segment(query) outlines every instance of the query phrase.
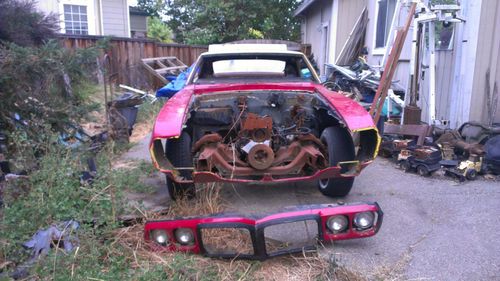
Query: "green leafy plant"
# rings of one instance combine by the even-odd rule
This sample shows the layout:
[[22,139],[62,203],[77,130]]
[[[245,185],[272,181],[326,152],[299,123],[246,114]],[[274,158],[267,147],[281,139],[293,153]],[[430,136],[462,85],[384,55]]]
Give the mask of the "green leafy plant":
[[148,23],[147,34],[149,38],[152,38],[164,43],[171,43],[173,42],[172,38],[173,36],[172,32],[169,27],[158,18],[156,17],[148,17]]

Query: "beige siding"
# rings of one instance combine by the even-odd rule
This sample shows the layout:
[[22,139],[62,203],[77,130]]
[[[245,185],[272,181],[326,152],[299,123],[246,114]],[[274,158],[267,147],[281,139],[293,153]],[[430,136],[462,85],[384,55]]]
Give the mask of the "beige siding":
[[[454,48],[453,50],[436,50],[436,120],[449,121],[452,113],[451,110],[450,105],[452,97],[455,98],[452,94],[454,79],[454,72],[456,57],[456,52]],[[430,72],[428,67],[420,71],[424,71],[424,78],[420,82],[420,105],[422,109],[422,120],[426,122],[431,122],[428,118],[429,114],[428,104],[429,98],[429,84]],[[424,57],[425,62],[423,63],[427,64],[428,58]]]
[[[367,0],[368,14],[369,20],[365,40],[365,44],[369,51],[368,62],[371,65],[378,66],[382,64],[383,55],[385,50],[375,50],[375,35],[377,16],[377,0]],[[397,82],[400,87],[407,90],[409,86],[411,47],[413,28],[410,28],[403,48],[393,80]],[[404,7],[403,9],[395,11],[396,22],[396,26],[403,26],[407,18],[408,11],[408,7]]]
[[102,6],[102,12],[103,18],[102,22],[103,28],[103,35],[109,35],[121,37],[130,37],[129,24],[129,20],[127,0],[101,0]]
[[329,34],[324,34],[324,26],[328,26],[328,33],[330,33],[330,25],[332,4],[332,0],[317,0],[304,14],[305,18],[302,29],[303,37],[303,43],[311,44],[311,50],[320,70],[321,74],[323,74],[323,66],[326,61],[327,63],[328,53],[328,43],[325,50],[325,44],[322,43],[324,36],[326,36],[329,42]]
[[138,15],[130,15],[130,27],[132,31],[147,31],[147,17]]
[[60,14],[59,9],[59,4],[57,0],[47,0],[43,1],[36,1],[35,4],[38,10],[39,10],[47,14],[53,13],[54,14]]
[[[478,121],[485,123],[491,120],[487,110],[491,106],[488,100],[488,95],[492,95],[493,90],[495,83],[498,90],[496,94],[497,103],[496,106],[496,113],[493,111],[492,122],[500,122],[500,99],[498,91],[500,91],[500,2],[496,0],[482,0],[480,23],[479,30],[481,31],[479,34],[477,52],[474,73],[473,91],[471,101],[470,120]],[[490,79],[486,82],[486,73],[490,71]],[[489,83],[489,93],[486,91]]]
[[336,36],[335,40],[336,44],[335,49],[335,59],[339,55],[342,49],[348,38],[350,33],[354,27],[355,24],[361,13],[366,5],[366,0],[338,0],[338,14]]

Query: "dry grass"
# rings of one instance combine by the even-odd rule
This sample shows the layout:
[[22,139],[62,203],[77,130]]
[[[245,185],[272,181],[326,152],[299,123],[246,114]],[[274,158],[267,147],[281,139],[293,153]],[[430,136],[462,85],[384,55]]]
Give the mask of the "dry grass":
[[[302,280],[362,280],[353,278],[348,271],[342,271],[338,268],[334,269],[328,261],[320,256],[317,252],[291,255],[275,258],[262,262],[243,260],[228,260],[207,258],[197,255],[163,252],[154,252],[150,250],[143,237],[143,223],[116,230],[114,243],[118,243],[121,247],[116,248],[121,252],[116,255],[125,255],[130,264],[134,268],[145,270],[161,264],[169,276],[180,276],[186,280]],[[146,219],[165,219],[169,218],[207,215],[222,212],[225,205],[222,201],[220,194],[220,186],[213,184],[201,186],[194,201],[181,200],[173,202],[166,214],[150,214],[142,212]],[[223,229],[217,229],[219,235],[224,235],[229,240],[215,239],[214,244],[224,243],[233,249],[240,247],[242,235],[236,235]],[[177,266],[180,260],[184,260],[181,266]]]

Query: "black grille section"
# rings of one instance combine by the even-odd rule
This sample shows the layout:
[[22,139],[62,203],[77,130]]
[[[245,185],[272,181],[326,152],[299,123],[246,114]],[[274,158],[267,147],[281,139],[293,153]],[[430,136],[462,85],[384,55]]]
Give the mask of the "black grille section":
[[266,251],[268,255],[272,255],[279,254],[283,252],[292,252],[306,250],[315,248],[318,238],[318,224],[316,220],[310,219],[298,221],[276,224],[265,227],[264,231],[265,245]]
[[254,255],[254,251],[251,234],[249,230],[245,228],[217,227],[215,228],[209,227],[211,228],[201,228],[200,230],[203,246],[208,255],[213,256],[231,256]]

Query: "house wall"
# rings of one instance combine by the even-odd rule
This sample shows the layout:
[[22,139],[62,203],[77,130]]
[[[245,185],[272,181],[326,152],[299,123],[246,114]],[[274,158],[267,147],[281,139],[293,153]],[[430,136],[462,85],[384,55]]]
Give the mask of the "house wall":
[[134,38],[146,38],[147,36],[147,16],[130,14],[130,27],[131,37]]
[[[368,49],[369,54],[367,58],[369,64],[373,66],[379,66],[379,70],[384,70],[380,68],[386,49],[384,48],[375,48],[376,25],[377,21],[378,7],[377,0],[367,0],[368,16],[369,20],[366,33],[365,41],[365,45]],[[410,64],[412,35],[413,33],[413,27],[410,27],[399,59],[397,68],[392,81],[397,81],[399,86],[404,89],[409,89]],[[410,7],[404,6],[399,11],[395,10],[396,26],[399,27],[404,26]],[[388,41],[388,45],[392,44],[389,37]]]
[[134,31],[141,31],[146,32],[147,30],[147,18],[146,16],[136,15],[130,15],[130,29]]
[[101,0],[102,21],[103,35],[109,35],[121,37],[130,37],[130,30],[129,11],[128,7],[127,0]]
[[[500,92],[500,57],[500,2],[496,0],[482,0],[481,13],[479,24],[479,31],[477,51],[475,58],[475,64],[471,99],[470,120],[475,121],[479,121],[485,124],[492,122],[500,123]],[[494,86],[497,86],[496,99],[492,98]],[[490,75],[488,82],[486,78],[488,71]],[[490,111],[496,109],[496,111]]]
[[367,0],[333,0],[338,3],[336,8],[334,2],[334,7],[332,19],[336,23],[333,23],[331,43],[332,48],[330,52],[329,62],[333,63],[340,53],[350,34],[363,10],[366,5]]
[[[492,96],[495,82],[498,88],[500,84],[500,2],[493,0],[462,0],[461,5],[461,13],[466,22],[455,24],[455,31],[453,49],[444,51],[436,50],[436,119],[441,120],[450,120],[449,124],[442,125],[445,127],[456,128],[465,122],[476,121],[486,124],[490,122],[500,122],[500,99],[497,91],[496,100]],[[422,109],[422,120],[429,123],[428,98],[429,72],[427,68],[421,82],[421,96],[420,105]],[[486,82],[486,74],[490,70],[490,80]],[[490,112],[496,106],[496,112]],[[428,61],[424,56],[424,64]]]
[[[302,26],[302,42],[306,44],[311,44],[311,51],[314,55],[314,57],[320,70],[320,74],[324,74],[324,63],[328,61],[328,53],[330,38],[330,26],[332,6],[332,0],[318,0],[305,11]],[[325,44],[322,42],[325,37],[327,38],[326,49],[325,48]],[[324,27],[326,25],[328,32],[326,35]]]
[[[450,128],[458,128],[463,122],[471,121],[472,104],[471,103],[472,99],[477,97],[473,86],[473,82],[476,65],[476,59],[479,43],[479,37],[480,29],[479,27],[481,15],[481,5],[483,1],[479,0],[463,0],[461,3],[461,15],[467,21],[456,25],[455,46],[455,63],[453,71],[453,83],[450,95]],[[493,37],[490,33],[488,36]]]
[[87,6],[88,28],[89,35],[101,35],[99,27],[100,27],[99,16],[100,15],[97,0],[44,0],[42,1],[36,1],[35,4],[37,9],[47,14],[53,13],[59,16],[60,26],[61,29],[60,32],[64,33],[65,28],[64,19],[64,4],[75,5],[82,5]]

